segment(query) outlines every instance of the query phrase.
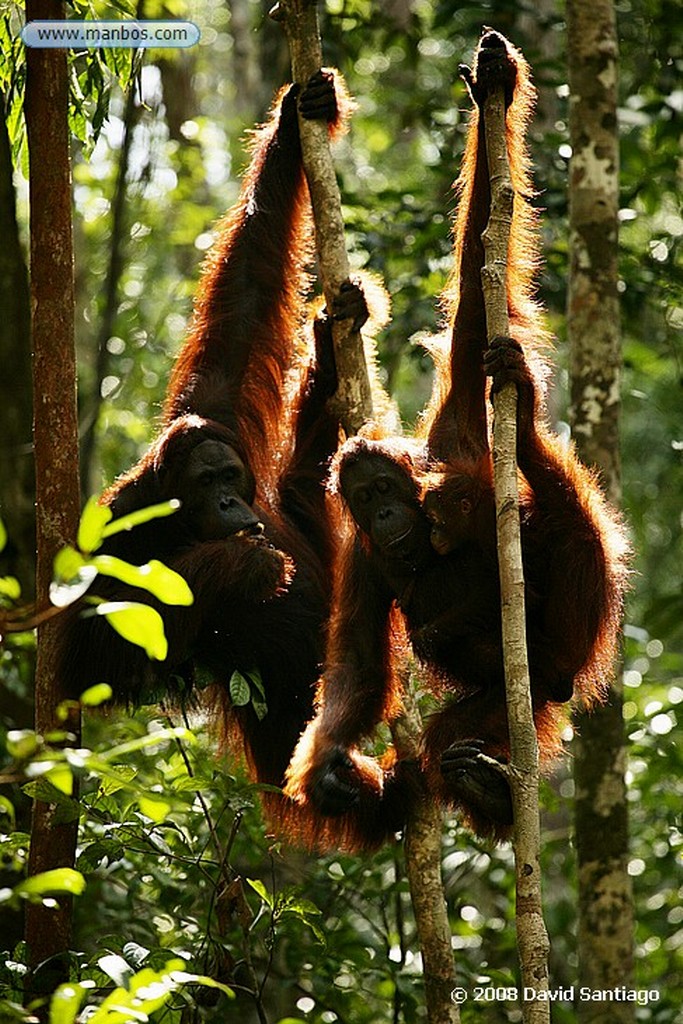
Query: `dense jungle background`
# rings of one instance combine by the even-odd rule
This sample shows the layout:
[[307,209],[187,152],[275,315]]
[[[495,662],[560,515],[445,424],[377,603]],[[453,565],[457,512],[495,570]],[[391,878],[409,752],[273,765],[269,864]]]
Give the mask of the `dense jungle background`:
[[[153,1021],[225,1020],[362,1024],[423,1021],[420,963],[400,844],[367,858],[333,855],[315,858],[288,849],[264,831],[255,794],[237,765],[219,755],[200,715],[189,720],[196,742],[166,739],[151,747],[147,737],[181,719],[177,713],[151,707],[135,713],[88,713],[82,743],[88,751],[81,786],[81,828],[77,867],[87,880],[86,894],[75,899],[74,969],[104,990],[142,966],[159,967],[175,955],[193,972],[235,984],[236,1002],[212,988],[184,989],[157,1011]],[[265,118],[274,91],[289,78],[285,37],[261,0],[197,0],[160,4],[147,0],[144,17],[189,17],[201,27],[201,43],[189,50],[138,53],[114,50],[72,60],[73,180],[83,490],[94,495],[137,459],[153,435],[169,369],[187,326],[195,283],[216,219],[237,197],[247,129]],[[683,419],[680,172],[681,66],[680,12],[671,0],[618,0],[621,153],[620,276],[623,340],[623,504],[636,552],[634,585],[626,617],[624,676],[638,989],[658,990],[660,998],[636,1009],[636,1020],[662,1024],[678,1019],[683,990],[683,905],[680,876],[683,671]],[[450,266],[449,220],[470,104],[457,65],[470,60],[483,24],[498,28],[521,48],[533,69],[540,102],[531,137],[545,258],[539,289],[558,348],[552,399],[555,421],[568,432],[565,314],[567,271],[567,68],[563,5],[550,0],[528,3],[433,0],[328,0],[321,25],[327,62],[340,68],[358,105],[349,134],[334,148],[352,263],[380,275],[392,299],[392,321],[377,340],[383,378],[409,430],[430,392],[431,368],[419,336],[439,329],[438,297]],[[466,988],[516,985],[511,851],[480,844],[450,819],[444,826],[443,869],[459,981]],[[10,356],[28,323],[17,314],[17,270],[25,265],[27,238],[26,143],[21,131],[22,47],[17,38],[21,9],[2,1],[3,61],[0,72],[7,127],[0,170],[0,222],[6,239],[15,201],[22,252],[3,242],[0,301],[0,430],[9,454],[30,418],[30,366]],[[5,735],[31,727],[32,633],[9,637],[0,652],[0,825],[0,889],[16,885],[25,869],[30,800],[11,773],[23,754]],[[543,788],[543,871],[553,987],[572,985],[576,977],[576,911],[570,742],[567,757]],[[31,597],[30,545],[25,534],[32,500],[24,452],[0,461],[1,514],[10,539],[2,572],[17,576]],[[19,904],[1,906],[0,1021],[21,1020],[22,936]],[[519,1021],[516,1005],[501,1001],[464,1008],[463,1020]],[[135,14],[124,2],[96,12],[102,17]],[[98,774],[97,757],[116,764],[116,776]],[[569,1006],[554,1008],[557,1024],[575,1019]],[[133,76],[137,84],[127,100],[119,85]],[[85,18],[92,9],[78,0],[72,16]]]

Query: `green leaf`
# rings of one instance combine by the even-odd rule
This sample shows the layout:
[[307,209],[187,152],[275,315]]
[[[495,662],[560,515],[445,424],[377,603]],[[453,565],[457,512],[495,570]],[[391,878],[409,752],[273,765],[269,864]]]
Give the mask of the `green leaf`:
[[254,696],[252,699],[252,706],[258,720],[261,721],[265,718],[268,713],[268,707],[264,700],[263,702]]
[[[79,714],[80,708],[79,702],[74,700],[64,700],[57,705],[56,712],[56,718],[61,723],[67,723]],[[63,730],[61,732],[61,739],[59,738],[59,731],[55,730],[44,737],[48,742],[57,744],[64,741],[67,737]]]
[[103,763],[120,758],[147,747],[155,746],[172,739],[180,739],[187,743],[196,743],[196,737],[190,730],[184,727],[179,726],[171,728],[159,730],[119,745],[101,755]]
[[269,908],[273,909],[274,904],[272,895],[268,891],[263,883],[257,879],[246,879],[247,882]]
[[[47,777],[41,777],[22,786],[22,792],[34,800],[38,800],[54,806],[52,824],[61,824],[77,820],[80,816],[81,807],[79,802],[53,785]],[[32,762],[31,768],[42,768],[46,774],[55,767],[55,761],[49,762]]]
[[70,797],[73,792],[73,775],[71,770],[67,764],[59,763],[49,770],[45,776],[55,788]]
[[117,985],[121,987],[125,987],[133,972],[125,959],[117,954],[109,954],[98,958],[97,963],[101,970]]
[[236,669],[230,679],[229,690],[232,704],[238,707],[245,706],[250,702],[259,721],[263,720],[269,711],[265,698],[265,689],[259,669],[254,668],[243,674]]
[[110,555],[100,555],[93,558],[92,563],[99,573],[115,578],[127,584],[147,590],[164,603],[174,605],[191,605],[194,600],[192,592],[183,577],[157,560],[152,560],[143,566],[137,566]]
[[12,855],[17,852],[23,853],[28,850],[30,843],[30,834],[22,832],[12,832],[14,833],[0,835],[0,848],[3,855],[8,856]]
[[259,668],[253,668],[248,673],[248,679],[252,689],[251,703],[254,711],[259,721],[262,721],[266,716],[268,712],[268,707],[266,699],[265,689]]
[[250,702],[251,692],[248,680],[236,669],[232,675],[229,682],[229,693],[232,704],[237,707],[245,706]]
[[114,839],[107,839],[92,843],[84,847],[77,860],[78,869],[87,875],[98,868],[106,858],[110,863],[119,860],[124,857],[126,848],[122,843]]
[[111,509],[100,504],[96,498],[90,497],[87,502],[82,514],[77,535],[77,545],[81,552],[88,554],[98,549],[104,537],[104,530],[113,517]]
[[327,946],[327,941],[326,934],[319,925],[305,917],[305,923],[311,930],[314,935],[315,939],[319,942],[321,946]]
[[171,972],[171,976],[174,981],[180,984],[197,984],[205,987],[219,990],[230,998],[236,998],[234,990],[224,984],[204,975],[198,975],[179,970]]
[[17,601],[21,595],[21,586],[18,580],[14,577],[10,576],[0,577],[0,596],[3,596],[10,601]]
[[0,518],[0,552],[6,547],[8,537],[6,529],[2,520]]
[[152,950],[133,941],[131,941],[124,944],[122,952],[128,963],[135,968],[140,968],[149,956]]
[[80,1009],[86,991],[81,985],[64,984],[58,987],[54,993],[50,1005],[49,1024],[73,1024]]
[[103,538],[109,537],[119,532],[131,529],[157,518],[165,517],[176,513],[180,507],[180,503],[176,498],[172,500],[154,505],[131,513],[118,519],[112,520],[103,532]]
[[303,917],[307,917],[308,915],[319,916],[323,913],[315,904],[308,900],[295,896],[290,899],[284,909]]
[[132,1021],[147,1021],[154,1012],[164,1006],[178,986],[173,974],[185,966],[182,960],[176,959],[168,962],[165,968],[159,972],[144,967],[128,981],[128,988],[119,987],[110,993],[94,1014],[88,1018],[89,1024],[128,1024]]
[[167,657],[168,646],[164,631],[163,620],[157,611],[146,605],[133,602],[104,602],[97,606],[97,614],[105,616],[112,627],[126,640],[144,649],[150,659],[162,661]]
[[81,552],[76,550],[73,546],[67,545],[59,551],[55,557],[53,565],[53,574],[56,580],[67,582],[80,579],[80,572],[87,563],[87,561]]
[[66,893],[74,895],[81,895],[87,886],[82,873],[70,868],[60,868],[41,873],[25,880],[15,888],[15,893],[22,896],[40,896],[59,893]]
[[0,816],[6,814],[10,820],[10,828],[13,832],[16,824],[16,819],[14,806],[12,803],[7,797],[0,795]]
[[126,787],[136,776],[138,772],[137,768],[130,765],[112,765],[108,771],[108,776],[100,778],[99,791],[104,796],[109,796]]
[[156,824],[165,821],[171,810],[171,805],[167,802],[160,798],[155,796],[140,796],[138,800],[139,806],[142,813],[153,820]]
[[12,730],[7,733],[6,742],[6,748],[11,757],[17,760],[24,760],[32,757],[38,748],[39,744],[36,733],[32,730]]
[[67,546],[58,552],[54,560],[53,567],[54,580],[50,587],[50,598],[55,607],[65,607],[79,599],[88,589],[96,576],[96,569],[87,562],[81,553],[71,546]]
[[253,668],[248,671],[247,675],[250,683],[258,692],[265,701],[265,689],[260,671],[258,668]]
[[99,684],[89,688],[82,693],[80,697],[80,703],[84,706],[91,707],[95,707],[109,700],[113,695],[112,687],[108,684]]

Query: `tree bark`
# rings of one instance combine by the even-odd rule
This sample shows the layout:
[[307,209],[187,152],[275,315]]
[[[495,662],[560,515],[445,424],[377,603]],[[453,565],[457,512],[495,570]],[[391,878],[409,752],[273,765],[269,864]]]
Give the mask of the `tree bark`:
[[[413,808],[407,825],[404,844],[407,875],[423,964],[428,1024],[461,1024],[459,1006],[452,1000],[452,994],[457,985],[451,941],[451,931],[444,894],[441,861],[443,813],[440,805],[423,786],[422,798]],[[392,734],[399,758],[404,761],[419,761],[422,721],[410,688],[410,681],[406,678],[404,683],[403,715],[392,723]],[[422,781],[421,773],[415,784]]]
[[[541,892],[538,747],[532,707],[526,637],[526,621],[516,462],[517,434],[516,424],[517,396],[515,386],[510,383],[495,396],[493,449],[498,553],[502,608],[502,631],[511,756],[509,772],[514,814],[513,846],[515,855],[517,941],[523,985],[537,992],[548,989],[548,938],[543,917]],[[483,112],[491,192],[491,208],[489,222],[483,236],[486,259],[482,272],[489,344],[496,336],[509,335],[507,300],[507,258],[514,198],[506,147],[504,90],[500,89],[487,98]],[[523,1001],[523,1020],[529,1024],[543,1024],[550,1020],[548,1001]]]
[[[28,48],[25,110],[29,150],[30,184],[31,290],[38,562],[36,586],[38,606],[48,603],[54,556],[62,546],[75,540],[79,510],[78,447],[74,337],[74,304],[71,176],[68,125],[68,84],[66,51]],[[30,974],[27,987],[29,996],[48,992],[66,978],[71,931],[71,902],[61,896],[57,910],[38,904],[27,905],[26,928]],[[35,697],[35,729],[43,735],[56,728],[69,730],[74,744],[79,742],[79,719],[74,713],[66,723],[56,721],[56,708],[68,695],[64,681],[55,676],[55,625],[50,621],[39,628]],[[64,824],[57,823],[55,806],[38,801],[34,804],[29,867],[30,876],[53,868],[74,866],[77,819]],[[61,0],[27,0],[27,20],[64,19],[64,7]]]
[[[303,158],[313,207],[319,272],[327,307],[332,310],[333,300],[350,274],[341,207],[341,200],[325,126],[322,122],[299,120]],[[339,383],[335,403],[346,434],[354,434],[372,415],[372,395],[361,335],[348,321],[333,323],[333,338],[338,379]],[[309,0],[280,0],[276,15],[283,22],[289,45],[294,80],[304,87],[311,75],[323,67],[317,5]]]
[[[570,243],[570,272],[568,296],[568,333],[570,342],[571,414],[573,432],[582,460],[599,468],[608,498],[617,505],[621,498],[619,437],[621,348],[618,291],[618,253],[619,161],[617,119],[618,48],[613,0],[570,0],[567,6],[570,101],[569,127],[572,150],[569,185]],[[626,761],[621,684],[614,679],[609,703],[588,714],[575,715],[576,838],[579,876],[579,983],[595,989],[608,989],[633,983],[633,920],[632,889],[628,871],[628,820],[624,774]],[[634,1020],[634,1003],[580,1002],[577,1015],[584,1024],[622,1024]]]

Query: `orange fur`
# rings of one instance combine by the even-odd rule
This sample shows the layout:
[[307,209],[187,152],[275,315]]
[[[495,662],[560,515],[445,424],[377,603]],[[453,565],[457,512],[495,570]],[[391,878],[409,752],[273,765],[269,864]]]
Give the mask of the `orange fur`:
[[[436,371],[434,391],[415,443],[389,436],[375,425],[343,445],[333,462],[330,489],[346,500],[344,477],[358,467],[383,466],[383,479],[403,480],[401,507],[422,507],[445,527],[445,546],[425,554],[412,532],[404,547],[384,547],[358,525],[339,555],[325,671],[319,693],[317,713],[304,734],[288,772],[288,790],[302,807],[315,805],[320,777],[334,783],[340,750],[354,761],[359,742],[394,714],[402,696],[391,641],[391,619],[401,615],[427,683],[444,703],[424,728],[422,764],[429,788],[459,810],[463,820],[481,834],[500,840],[510,831],[501,808],[490,813],[485,800],[454,771],[447,775],[441,756],[453,745],[476,745],[488,758],[510,758],[504,688],[491,445],[490,383],[484,363],[487,335],[481,276],[484,254],[481,236],[489,217],[490,191],[478,105],[472,115],[457,191],[460,203],[454,227],[453,268],[441,301],[451,339],[449,350],[434,344]],[[529,202],[534,190],[525,137],[536,100],[528,66],[519,51],[497,34],[483,35],[470,82],[476,100],[492,72],[515,82],[506,116],[506,136],[515,196],[507,275],[510,334],[522,349],[493,350],[493,373],[506,374],[517,384],[519,396],[519,452],[522,533],[527,579],[527,623],[535,720],[542,764],[546,768],[561,749],[561,733],[566,716],[563,707],[575,685],[578,696],[588,704],[604,698],[618,639],[624,589],[628,576],[628,546],[621,521],[602,496],[596,478],[548,427],[545,400],[548,340],[534,292],[539,261],[537,214]],[[357,768],[358,793],[375,797],[377,819],[389,834],[395,826],[396,793],[404,783],[399,764],[384,787],[378,777],[368,788],[365,764]],[[406,814],[413,792],[406,783],[403,803]],[[420,551],[419,562],[407,563],[408,553]],[[417,516],[415,530],[430,530]],[[393,513],[388,502],[381,515]]]
[[[270,120],[252,134],[250,161],[236,206],[217,227],[217,239],[200,280],[192,325],[170,376],[161,432],[146,454],[106,492],[102,499],[116,517],[179,496],[185,503],[176,514],[116,534],[107,540],[104,551],[138,565],[157,557],[185,577],[195,597],[192,606],[164,605],[148,593],[102,577],[96,584],[97,595],[113,600],[138,600],[156,609],[162,617],[169,650],[163,661],[150,661],[143,650],[120,638],[101,616],[82,617],[80,605],[67,612],[60,640],[61,672],[79,695],[95,678],[109,683],[118,701],[140,704],[194,693],[197,669],[214,681],[214,702],[208,713],[235,750],[244,755],[253,782],[279,788],[300,734],[313,713],[313,699],[324,652],[325,625],[330,610],[333,566],[338,538],[337,507],[328,507],[325,483],[328,463],[338,445],[340,425],[330,400],[336,387],[330,319],[318,318],[310,335],[303,332],[313,235],[308,190],[303,171],[298,125],[301,114],[297,87],[287,87],[277,97]],[[267,792],[264,803],[273,823],[291,819],[300,833],[334,832],[277,793]],[[252,680],[252,703],[234,707],[230,691],[234,672]],[[335,82],[337,113],[331,134],[343,130],[351,104],[339,77]],[[201,456],[206,472],[192,475],[188,468],[204,442],[211,442],[214,471]],[[358,768],[371,786],[379,771],[359,759]],[[244,527],[229,521],[228,510],[243,505]],[[224,525],[205,527],[207,506]],[[257,714],[261,684],[267,713]]]

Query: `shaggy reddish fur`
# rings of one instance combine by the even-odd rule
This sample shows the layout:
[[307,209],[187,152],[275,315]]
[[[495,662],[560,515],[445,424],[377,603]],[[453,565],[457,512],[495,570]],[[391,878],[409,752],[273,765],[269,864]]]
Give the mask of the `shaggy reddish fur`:
[[[509,823],[464,781],[443,769],[442,756],[451,746],[471,742],[485,755],[505,762],[510,754],[505,700],[488,398],[490,389],[484,359],[488,341],[481,278],[484,254],[481,236],[489,217],[490,193],[483,128],[478,108],[488,67],[481,61],[484,48],[503,50],[511,95],[506,117],[507,140],[515,198],[507,278],[510,333],[522,350],[508,347],[489,366],[495,385],[513,379],[519,394],[519,457],[523,545],[527,586],[527,626],[534,710],[542,764],[546,767],[561,748],[562,706],[574,691],[587,703],[604,699],[615,653],[627,574],[627,545],[622,525],[601,494],[595,475],[579,463],[574,451],[549,429],[545,421],[546,338],[533,289],[538,260],[536,215],[529,202],[532,186],[525,136],[535,99],[527,64],[516,49],[496,34],[483,37],[469,83],[475,102],[458,189],[460,200],[454,230],[454,267],[443,298],[451,340],[448,352],[436,349],[436,382],[417,445],[381,436],[353,438],[343,446],[333,465],[332,489],[344,495],[344,477],[355,464],[381,455],[396,477],[409,477],[433,524],[460,531],[457,545],[440,554],[434,549],[411,567],[385,554],[359,527],[338,558],[327,661],[318,696],[318,712],[300,742],[289,770],[287,791],[304,806],[317,803],[321,777],[333,782],[340,751],[356,763],[359,746],[381,720],[391,720],[400,706],[401,692],[392,643],[392,619],[399,614],[427,681],[443,703],[424,730],[422,764],[429,788],[458,810],[463,820],[482,835],[500,839],[509,833]],[[401,766],[392,766],[390,777],[375,776],[377,833],[385,821],[387,836],[395,829],[395,812],[400,803]],[[366,788],[371,769],[364,761],[358,790]],[[411,796],[404,790],[403,815]]]
[[[188,457],[203,441],[219,441],[233,449],[246,465],[253,492],[248,500],[265,529],[266,542],[240,533],[216,541],[199,538],[184,510],[111,537],[103,551],[140,565],[156,557],[185,577],[195,595],[192,607],[165,606],[146,593],[100,576],[91,589],[106,600],[135,600],[153,606],[163,618],[169,649],[164,662],[151,662],[140,648],[126,642],[99,616],[84,616],[81,604],[66,615],[60,640],[61,670],[76,696],[95,681],[110,683],[116,700],[137,704],[189,694],[213,679],[213,716],[233,744],[245,754],[253,781],[279,787],[299,736],[313,712],[314,688],[323,663],[325,627],[330,608],[332,569],[338,538],[337,516],[327,509],[325,482],[329,461],[339,442],[339,422],[327,403],[336,387],[328,320],[319,319],[315,328],[316,359],[302,336],[313,236],[309,196],[302,166],[297,114],[297,87],[282,90],[268,122],[252,134],[251,157],[237,204],[218,227],[218,239],[203,271],[189,335],[177,358],[168,386],[161,433],[141,460],[110,487],[102,499],[116,517],[177,496]],[[228,685],[235,669],[245,676],[259,672],[268,712],[260,719],[252,706],[232,707]],[[324,833],[329,823],[306,821],[306,812],[270,792],[263,799],[274,822],[286,817],[293,832]],[[340,78],[335,79],[337,115],[329,130],[334,136],[344,128],[350,105]]]

